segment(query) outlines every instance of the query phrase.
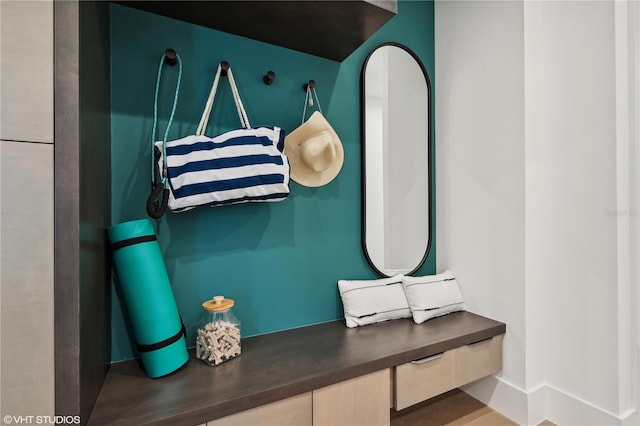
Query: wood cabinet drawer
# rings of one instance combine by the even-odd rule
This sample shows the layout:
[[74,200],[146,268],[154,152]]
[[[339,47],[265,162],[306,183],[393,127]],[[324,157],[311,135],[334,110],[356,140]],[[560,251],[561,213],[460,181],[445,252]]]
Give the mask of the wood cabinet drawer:
[[463,346],[456,349],[455,375],[456,387],[466,384],[497,372],[501,369],[502,363],[502,345],[503,335],[499,335],[492,338],[468,345]]
[[456,348],[433,356],[395,367],[394,382],[394,406],[396,410],[400,410],[499,371],[502,365],[502,334],[486,340]]
[[243,426],[250,425],[273,426],[311,426],[312,422],[312,392],[299,395],[231,415],[207,422],[207,426]]
[[390,422],[388,403],[390,399],[390,369],[385,369],[322,388],[313,391],[313,426],[388,426]]
[[450,390],[456,387],[455,378],[455,349],[444,352],[440,354],[407,363],[396,367],[395,372],[395,407],[397,411],[417,403]]

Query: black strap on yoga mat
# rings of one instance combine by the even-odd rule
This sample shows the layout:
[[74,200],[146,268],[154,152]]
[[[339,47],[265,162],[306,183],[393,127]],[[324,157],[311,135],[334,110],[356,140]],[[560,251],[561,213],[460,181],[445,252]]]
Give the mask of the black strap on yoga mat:
[[137,348],[139,352],[149,352],[161,349],[174,343],[180,339],[184,335],[186,340],[186,328],[184,324],[181,319],[182,328],[176,335],[169,337],[169,338],[157,343],[148,345],[144,345],[136,343]]
[[157,241],[156,234],[152,235],[142,236],[126,239],[111,244],[112,251],[114,252],[122,248],[137,244],[146,242]]

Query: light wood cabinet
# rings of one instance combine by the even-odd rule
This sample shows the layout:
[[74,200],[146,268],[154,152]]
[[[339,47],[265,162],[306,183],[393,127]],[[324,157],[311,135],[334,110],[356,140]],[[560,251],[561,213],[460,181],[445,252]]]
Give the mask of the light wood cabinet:
[[2,90],[0,94],[0,138],[4,140],[53,143],[54,120],[53,75],[53,1],[1,1],[0,6],[0,44],[1,82]]
[[486,340],[472,344],[463,346],[456,349],[455,377],[456,387],[461,386],[500,371],[502,364],[502,345],[503,335],[498,335]]
[[53,1],[0,1],[0,182],[0,197],[2,201],[0,216],[0,268],[2,272],[0,285],[2,322],[0,344],[2,348],[0,389],[2,414],[53,416],[56,412],[54,386],[54,211],[53,80]]
[[394,384],[394,406],[396,410],[400,410],[497,372],[502,368],[502,343],[503,335],[498,335],[489,339],[452,349],[442,353],[395,367]]
[[360,426],[390,425],[389,404],[398,411],[499,371],[502,365],[502,345],[503,335],[498,335],[491,338],[456,348],[394,367],[361,376],[328,386],[300,395],[208,422],[206,426],[240,426],[258,423],[262,426]]
[[250,425],[273,426],[310,426],[312,423],[312,392],[306,393],[268,404],[235,414],[211,421],[207,422],[206,426],[243,426]]
[[53,262],[53,145],[7,141],[2,140],[0,144],[0,173],[2,205],[0,224],[0,268],[2,272],[0,309],[2,316],[1,338],[2,356],[0,360],[2,407],[5,413],[44,415],[54,415],[54,345]]
[[388,404],[390,397],[390,368],[342,382],[313,391],[313,426],[359,426],[381,426],[390,424],[390,418]]
[[218,419],[207,422],[206,426],[243,426],[250,425],[271,426],[359,426],[386,426],[390,424],[389,408],[387,404],[391,397],[391,369],[386,369],[372,373],[279,401]]
[[400,410],[455,388],[455,350],[451,350],[436,355],[401,365],[397,367],[395,373],[395,387],[394,392],[395,400],[394,407],[398,410]]

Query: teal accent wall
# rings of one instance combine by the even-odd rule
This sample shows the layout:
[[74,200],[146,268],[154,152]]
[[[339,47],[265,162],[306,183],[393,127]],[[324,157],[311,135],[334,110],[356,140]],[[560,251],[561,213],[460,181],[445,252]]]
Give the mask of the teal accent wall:
[[[223,295],[236,301],[234,312],[242,322],[243,337],[340,319],[344,316],[336,282],[340,279],[371,279],[377,277],[366,261],[361,248],[361,195],[360,72],[367,54],[380,43],[391,41],[405,44],[422,59],[434,87],[434,48],[433,1],[400,1],[397,15],[341,63],[117,5],[111,4],[112,124],[112,216],[114,224],[147,217],[145,207],[150,181],[150,150],[155,82],[159,60],[166,48],[174,48],[183,60],[183,74],[175,120],[169,134],[169,140],[195,133],[218,63],[226,59],[231,65],[251,123],[277,125],[290,132],[300,124],[304,98],[303,83],[314,78],[324,114],[342,140],[345,156],[342,172],[330,184],[319,188],[308,188],[291,181],[289,199],[275,203],[257,203],[198,209],[176,214],[169,212],[157,223],[157,233],[179,310],[189,331],[190,347],[201,312],[201,303],[215,295]],[[113,290],[112,317],[112,362],[134,358],[133,337],[116,280]],[[211,136],[240,126],[227,81],[222,81],[207,133]],[[170,112],[178,67],[164,67],[160,94],[160,130],[163,135]],[[435,238],[433,234],[431,252],[425,264],[415,275],[435,273]],[[261,78],[270,69],[278,75],[273,85],[265,85]]]

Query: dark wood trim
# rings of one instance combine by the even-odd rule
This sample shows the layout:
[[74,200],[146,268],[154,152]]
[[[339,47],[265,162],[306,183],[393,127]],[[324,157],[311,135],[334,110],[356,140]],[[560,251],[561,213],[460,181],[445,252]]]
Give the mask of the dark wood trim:
[[100,1],[80,1],[80,68],[79,92],[80,96],[80,144],[79,172],[80,182],[79,205],[80,211],[79,224],[79,277],[80,391],[80,412],[82,420],[88,420],[105,378],[111,361],[111,273],[110,252],[105,229],[111,225],[111,94],[110,61],[110,3]]
[[410,319],[390,321],[352,329],[346,328],[342,320],[244,339],[241,356],[215,367],[210,367],[192,357],[187,366],[172,375],[159,379],[149,379],[135,360],[112,365],[89,422],[90,425],[194,425],[377,371],[505,333],[505,324],[467,312],[458,312],[417,325]]
[[110,178],[111,174],[110,153],[110,54],[109,2],[55,1],[54,9],[54,220],[55,386],[55,410],[58,415],[72,416],[79,415],[83,424],[87,421],[107,372],[110,360],[110,266],[104,228],[110,224]]
[[79,288],[79,203],[80,117],[79,106],[80,102],[79,85],[79,5],[77,1],[54,1],[54,8],[54,222],[54,252],[55,384],[55,404],[56,414],[65,415],[80,415],[80,393]]
[[337,61],[343,61],[376,31],[397,13],[397,2],[393,0],[378,1],[346,0],[327,1],[323,0],[254,1],[219,0],[207,2],[201,1],[126,1],[120,0],[121,4],[164,16],[238,35]]

